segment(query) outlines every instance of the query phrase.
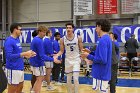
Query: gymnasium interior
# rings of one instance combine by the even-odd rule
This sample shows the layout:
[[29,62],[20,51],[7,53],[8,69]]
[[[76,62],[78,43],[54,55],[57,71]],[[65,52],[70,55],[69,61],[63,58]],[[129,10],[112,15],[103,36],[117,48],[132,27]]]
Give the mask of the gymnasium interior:
[[[69,22],[73,23],[75,25],[75,29],[74,33],[81,36],[84,47],[94,48],[95,45],[97,45],[98,38],[97,34],[95,30],[96,22],[97,19],[109,19],[112,25],[110,31],[118,35],[117,41],[119,44],[119,52],[120,56],[118,60],[118,69],[116,85],[116,93],[140,93],[140,48],[137,49],[137,56],[129,60],[127,56],[127,52],[125,46],[126,41],[130,38],[131,35],[135,35],[135,39],[137,40],[139,48],[140,46],[140,0],[0,0],[0,61],[4,70],[5,66],[5,62],[6,62],[3,49],[4,49],[4,44],[5,40],[10,34],[9,28],[12,23],[20,23],[22,26],[22,33],[20,37],[20,42],[22,46],[22,51],[26,51],[30,49],[30,45],[33,39],[32,32],[40,26],[43,25],[47,26],[51,30],[53,35],[56,32],[61,32],[61,37],[66,34],[65,24]],[[86,62],[82,61],[81,63],[80,72],[79,82],[80,84],[79,93],[96,93],[92,88],[92,77],[90,74],[92,70],[91,64],[87,70]],[[23,93],[30,93],[31,84],[30,83],[32,75],[31,76],[31,71],[29,59],[24,58],[24,82]],[[51,84],[55,87],[55,91],[47,91],[45,87],[42,87],[40,93],[67,93],[66,84],[65,82],[60,85]],[[134,60],[138,64],[134,66]],[[7,89],[3,92],[3,93],[7,93]],[[88,70],[89,74],[86,76]],[[66,80],[66,74],[64,79]],[[54,39],[54,37],[51,38]]]

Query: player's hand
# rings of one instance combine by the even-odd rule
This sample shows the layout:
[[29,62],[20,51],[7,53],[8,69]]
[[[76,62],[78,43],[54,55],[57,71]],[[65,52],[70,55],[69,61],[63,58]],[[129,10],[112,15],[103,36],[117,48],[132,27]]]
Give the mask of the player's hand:
[[54,62],[57,64],[61,64],[61,60],[56,59],[58,58],[52,57],[54,58]]
[[23,56],[26,58],[28,58],[36,56],[36,53],[34,51],[30,50],[28,51],[23,53]]
[[33,51],[31,51],[31,57],[37,56],[35,55],[37,54]]
[[91,51],[87,48],[85,48],[81,51],[84,52],[90,53]]
[[90,54],[86,52],[82,52],[80,56],[82,59],[88,58],[86,57]]
[[57,54],[53,54],[53,58],[58,59],[58,55]]
[[89,60],[86,58],[84,59],[88,65],[92,65],[93,63],[93,61]]

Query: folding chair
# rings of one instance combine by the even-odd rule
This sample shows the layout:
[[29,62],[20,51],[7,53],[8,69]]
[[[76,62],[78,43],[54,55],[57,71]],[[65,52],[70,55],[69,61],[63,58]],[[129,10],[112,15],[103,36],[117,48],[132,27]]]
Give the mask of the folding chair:
[[26,71],[30,71],[30,68],[29,59],[25,58],[24,61],[24,70]]
[[131,75],[131,70],[129,64],[129,59],[127,57],[121,56],[120,59],[120,61],[118,65],[119,70],[120,74],[119,72],[120,75],[121,71],[128,71],[130,77]]
[[140,57],[133,57],[131,61],[131,77],[133,73],[134,72],[139,72],[140,70]]

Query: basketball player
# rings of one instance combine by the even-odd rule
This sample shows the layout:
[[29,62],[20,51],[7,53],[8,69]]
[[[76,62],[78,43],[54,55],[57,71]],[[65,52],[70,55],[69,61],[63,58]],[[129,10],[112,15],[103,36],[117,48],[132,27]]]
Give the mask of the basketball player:
[[119,57],[118,57],[117,53],[119,53],[119,47],[115,44],[116,40],[115,42],[115,37],[113,32],[111,32],[109,33],[111,40],[112,38],[112,60],[111,73],[111,80],[109,81],[110,87],[110,93],[116,93],[116,87],[117,75],[118,65],[118,61]]
[[[46,33],[46,36],[43,38],[44,42],[44,50],[46,55],[52,57],[53,55],[53,43],[51,39],[50,39],[52,35],[52,33],[49,29]],[[45,61],[46,70],[46,74],[47,73],[45,77],[45,81],[43,81],[43,86],[47,86],[47,90],[54,90],[54,89],[50,84],[50,82],[51,78],[50,80],[51,73],[53,66],[53,62],[47,61]],[[46,85],[46,83],[47,83],[47,84]]]
[[[78,82],[80,67],[80,61],[81,63],[80,54],[79,54],[81,50],[82,52],[83,47],[82,40],[82,38],[77,36],[77,35],[74,34],[74,25],[72,23],[68,23],[64,26],[66,26],[67,35],[60,39],[60,50],[56,56],[58,57],[59,56],[63,54],[65,48],[65,53],[66,51],[65,56],[66,54],[65,59],[65,72],[67,75],[67,85],[68,93],[73,93],[73,90],[75,91],[74,92],[74,93],[78,93],[79,81]],[[73,74],[74,84],[74,89],[73,89],[72,90],[72,86],[71,79],[72,81],[72,76]]]
[[108,93],[108,83],[111,78],[111,70],[112,54],[112,41],[108,34],[108,33],[110,29],[111,25],[109,21],[105,19],[101,19],[96,22],[96,31],[100,38],[99,40],[99,44],[98,44],[96,49],[95,51],[95,55],[92,55],[88,53],[83,51],[81,54],[81,56],[84,60],[86,58],[93,61],[92,68],[93,85],[93,89],[96,90],[96,93]]
[[22,91],[24,79],[24,66],[23,57],[29,58],[35,55],[36,54],[32,51],[31,50],[26,52],[22,52],[22,47],[19,40],[19,36],[21,35],[21,25],[16,23],[13,23],[10,27],[11,36],[10,36],[5,40],[5,44],[4,45],[5,49],[6,65],[6,73],[8,81],[8,93],[21,93]]
[[[59,78],[61,67],[60,69],[61,65],[62,64],[57,64],[55,62],[52,70],[52,80],[55,85],[63,85],[59,82]],[[60,39],[61,37],[59,32],[55,32],[54,35],[55,40],[53,42],[53,50],[54,54],[57,54],[60,50]],[[59,56],[58,59],[61,60],[61,56]]]
[[35,38],[34,36],[32,43],[31,41],[31,47],[30,45],[31,50],[35,51],[37,55],[34,57],[30,58],[30,64],[32,68],[33,74],[34,75],[36,76],[36,81],[31,92],[32,93],[40,93],[42,81],[44,80],[44,75],[46,75],[45,70],[45,65],[44,61],[48,61],[52,62],[61,63],[60,61],[55,58],[50,57],[48,56],[44,53],[43,38],[46,34],[46,30],[47,31],[49,30],[44,26],[39,26],[38,30],[38,34]]
[[[30,90],[32,90],[33,87],[36,80],[36,76],[32,74],[34,73],[32,72],[31,85],[32,86]],[[37,32],[39,31],[35,30],[34,31],[32,34],[32,36],[33,38],[37,36]],[[32,70],[31,69],[31,71],[32,71]]]

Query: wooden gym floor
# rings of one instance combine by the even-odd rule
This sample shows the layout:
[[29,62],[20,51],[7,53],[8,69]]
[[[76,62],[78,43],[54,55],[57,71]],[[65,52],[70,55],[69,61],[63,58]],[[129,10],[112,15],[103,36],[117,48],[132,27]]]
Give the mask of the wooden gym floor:
[[[42,93],[67,93],[66,87],[64,83],[63,85],[59,86],[55,86],[53,87],[57,89],[53,91],[47,91],[45,87],[42,87],[41,92]],[[115,93],[140,93],[140,88],[136,88],[126,87],[117,87],[117,92]],[[79,91],[79,93],[96,93],[93,89],[92,91],[92,86],[90,85],[88,85],[80,84]],[[30,86],[30,81],[25,81],[24,84],[23,92],[26,93],[30,93],[30,89],[31,85]],[[3,93],[7,93],[7,89],[6,91]]]
[[[117,85],[116,93],[140,93],[140,87],[126,87],[120,86],[122,87],[118,86]],[[66,85],[64,82],[63,84],[58,86],[57,84],[57,86],[52,84],[53,87],[54,85],[55,90],[53,91],[47,91],[45,87],[42,87],[41,92],[42,93],[67,93],[66,86]],[[80,83],[79,92],[80,93],[96,93],[93,89],[92,91],[92,86],[91,85],[81,84]],[[130,78],[128,74],[123,74],[119,76],[119,78],[128,79],[136,79],[140,80],[140,73],[136,73],[138,74],[135,74],[131,77]],[[31,85],[29,79],[28,81],[26,80],[25,79],[23,91],[25,93],[30,93],[30,91]],[[7,90],[6,90],[2,93],[7,93]],[[123,83],[122,81],[121,83]]]

